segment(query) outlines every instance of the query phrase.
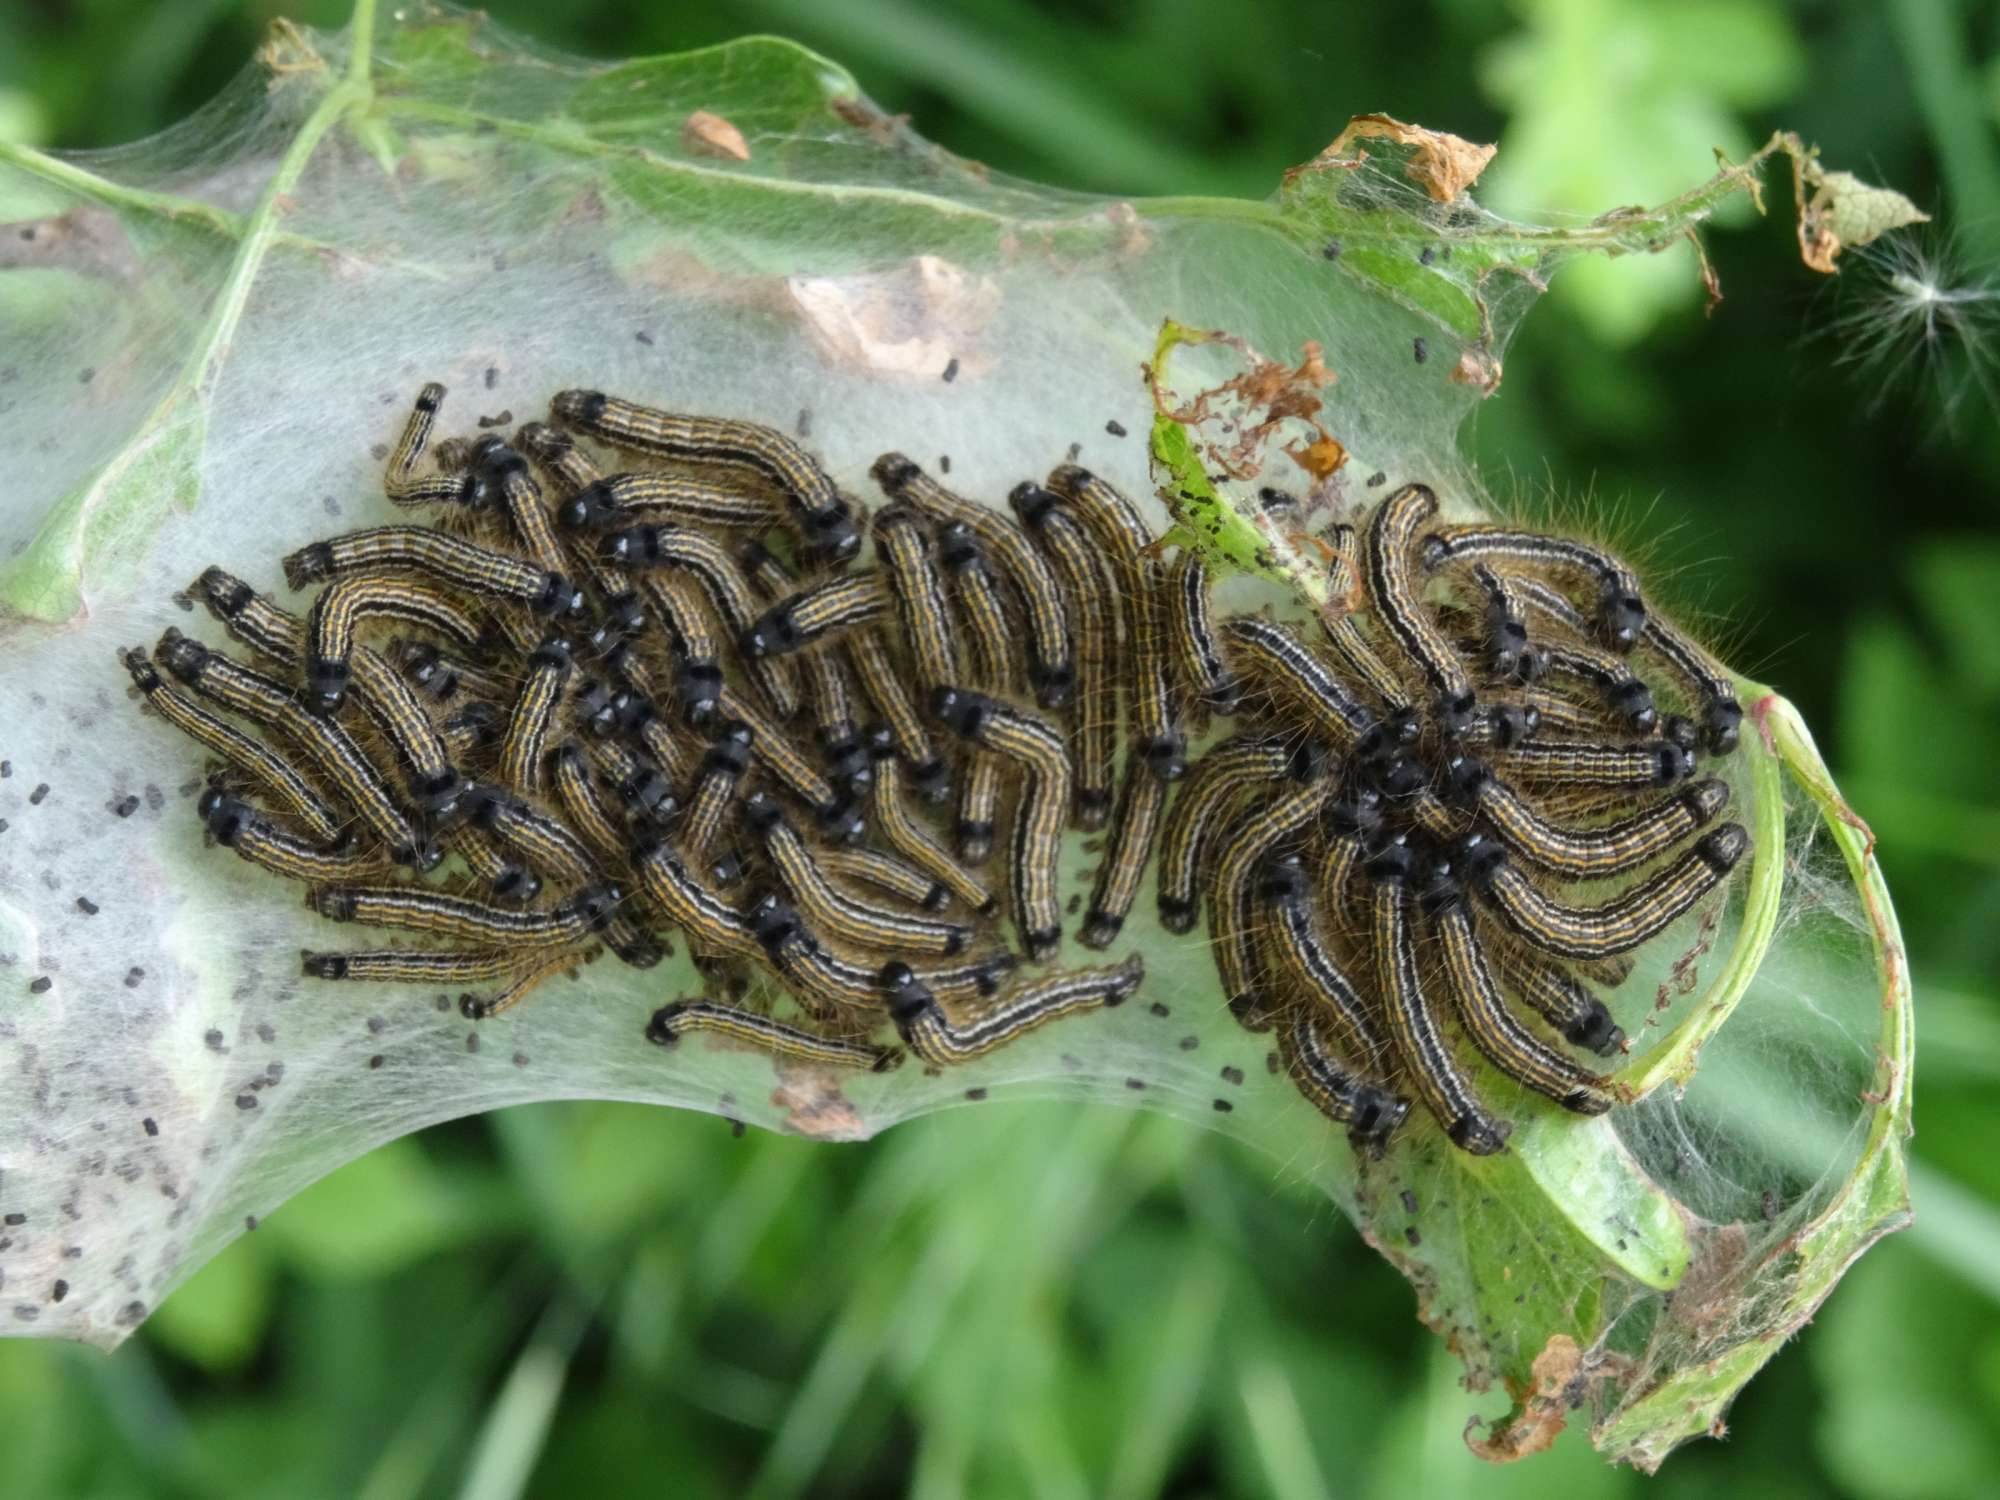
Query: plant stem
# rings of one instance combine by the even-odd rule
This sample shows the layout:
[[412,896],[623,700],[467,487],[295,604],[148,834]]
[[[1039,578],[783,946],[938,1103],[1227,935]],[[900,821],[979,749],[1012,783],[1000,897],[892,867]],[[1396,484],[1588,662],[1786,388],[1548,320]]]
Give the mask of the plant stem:
[[372,91],[372,65],[376,12],[376,0],[356,0],[350,23],[350,53],[348,67],[348,81],[363,90]]
[[238,215],[205,202],[118,184],[65,160],[30,147],[0,141],[0,162],[107,206],[137,210],[192,224],[228,238],[241,239],[245,221]]

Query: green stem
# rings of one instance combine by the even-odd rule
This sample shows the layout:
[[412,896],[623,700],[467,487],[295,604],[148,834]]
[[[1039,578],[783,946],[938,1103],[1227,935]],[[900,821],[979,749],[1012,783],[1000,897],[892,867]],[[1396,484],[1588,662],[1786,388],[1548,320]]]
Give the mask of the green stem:
[[[0,164],[7,164],[82,197],[115,209],[147,214],[179,222],[188,222],[221,238],[240,243],[250,226],[242,215],[200,201],[128,186],[98,175],[61,158],[31,148],[0,142]],[[339,253],[333,245],[288,231],[273,231],[269,237],[270,246],[316,255]],[[442,271],[397,261],[397,265],[437,279]]]
[[372,66],[376,13],[376,0],[356,0],[350,23],[350,51],[347,80],[362,90],[372,92]]
[[30,147],[0,142],[0,162],[105,206],[141,211],[192,224],[231,239],[241,239],[245,224],[240,216],[204,202],[118,184],[62,159]]
[[1193,195],[1169,195],[1135,200],[1148,216],[1162,218],[1185,217],[1206,220],[1236,220],[1288,232],[1295,227],[1281,208],[1270,201]]
[[[175,379],[137,429],[134,438],[50,512],[28,547],[0,569],[0,602],[29,617],[54,620],[68,617],[81,605],[80,579],[84,558],[94,550],[89,537],[105,506],[120,525],[166,513],[178,494],[190,509],[199,497],[192,465],[183,465],[174,482],[155,481],[138,504],[117,499],[143,463],[175,450],[173,440],[201,432],[207,405],[266,259],[273,248],[297,239],[279,226],[283,208],[323,137],[338,121],[366,107],[373,97],[364,68],[354,68],[319,101],[279,159],[277,168],[248,218],[227,217],[226,230],[238,243],[202,335]],[[48,176],[98,197],[158,212],[167,211],[157,196],[123,188],[50,158]],[[357,0],[357,37],[372,37],[373,0]],[[213,213],[196,219],[215,228],[225,223]]]
[[1657,252],[1686,237],[1694,226],[1704,221],[1737,193],[1748,192],[1761,209],[1762,171],[1771,157],[1782,152],[1798,165],[1810,154],[1797,136],[1780,130],[1741,164],[1722,166],[1710,180],[1654,209],[1634,212],[1616,211],[1578,229],[1535,230],[1531,238],[1623,253]]
[[269,249],[280,244],[318,252],[326,247],[276,227],[278,202],[295,186],[320,138],[344,113],[364,106],[372,100],[372,56],[376,0],[357,0],[351,24],[353,47],[345,80],[322,100],[282,158],[277,172],[249,218],[205,202],[120,184],[70,162],[30,147],[0,142],[0,162],[108,207],[136,211],[188,222],[242,245],[226,291],[228,324],[218,328],[224,339],[233,331],[250,283]]
[[[372,96],[368,84],[350,78],[333,87],[313,111],[286,150],[244,228],[243,238],[204,338],[182,378],[205,395],[232,340],[267,254],[277,236],[281,202],[292,192],[323,136],[345,115],[366,106]],[[362,0],[361,9],[371,9],[373,0]]]

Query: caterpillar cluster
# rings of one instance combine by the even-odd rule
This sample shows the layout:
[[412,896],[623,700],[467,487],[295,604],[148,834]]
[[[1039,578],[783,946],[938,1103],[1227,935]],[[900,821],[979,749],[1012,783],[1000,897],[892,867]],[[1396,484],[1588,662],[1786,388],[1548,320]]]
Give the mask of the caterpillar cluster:
[[1456,1145],[1475,1154],[1501,1150],[1509,1130],[1471,1086],[1457,1036],[1525,1086],[1583,1114],[1614,1102],[1607,1080],[1564,1048],[1616,1054],[1624,1037],[1591,985],[1622,982],[1633,951],[1719,889],[1748,846],[1721,778],[1695,778],[1696,757],[1731,753],[1742,715],[1726,672],[1647,605],[1631,572],[1609,552],[1525,530],[1440,524],[1432,491],[1410,483],[1319,537],[1333,603],[1310,625],[1214,614],[1202,555],[1166,549],[1128,497],[1073,462],[1010,493],[1012,516],[957,495],[898,453],[871,467],[887,503],[868,515],[797,441],[757,423],[672,414],[574,389],[511,436],[430,442],[444,388],[425,386],[387,465],[386,497],[430,520],[332,536],[282,560],[291,587],[324,586],[302,614],[212,567],[188,591],[253,658],[254,666],[175,631],[123,658],[146,703],[222,761],[198,807],[213,841],[307,888],[306,905],[327,919],[422,934],[424,946],[304,953],[303,971],[320,979],[491,986],[460,1001],[469,1018],[493,1016],[602,949],[645,969],[676,931],[714,982],[711,997],[662,1006],[645,1029],[656,1044],[712,1032],[803,1062],[870,1069],[962,1063],[1055,1019],[1126,1000],[1145,977],[1139,956],[1105,967],[1052,967],[1066,940],[1058,863],[1066,827],[1103,832],[1102,858],[1074,942],[1110,947],[1154,872],[1161,925],[1191,933],[1204,906],[1223,995],[1244,1027],[1270,1032],[1298,1089],[1364,1148],[1378,1149],[1418,1101]]

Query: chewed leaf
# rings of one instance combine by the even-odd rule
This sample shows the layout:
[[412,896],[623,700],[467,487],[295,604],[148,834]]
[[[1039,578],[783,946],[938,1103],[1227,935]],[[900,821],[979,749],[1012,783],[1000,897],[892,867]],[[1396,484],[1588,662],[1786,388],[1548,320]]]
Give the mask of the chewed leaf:
[[1817,194],[1826,226],[1846,245],[1866,245],[1889,231],[1928,221],[1929,216],[1918,209],[1906,196],[1897,191],[1868,184],[1851,173],[1834,171],[1821,174]]
[[1833,272],[1842,249],[1867,246],[1885,234],[1930,220],[1906,196],[1894,190],[1869,184],[1850,172],[1825,170],[1810,159],[1801,165],[1802,186],[1811,188],[1811,198],[1801,201],[1799,233],[1804,261],[1815,270]]
[[1451,203],[1474,184],[1498,150],[1492,145],[1477,145],[1451,134],[1406,124],[1381,114],[1356,115],[1336,139],[1307,169],[1357,167],[1365,154],[1355,148],[1358,141],[1385,141],[1408,150],[1403,174],[1438,203]]
[[[1422,1315],[1513,1409],[1480,1440],[1491,1457],[1532,1452],[1583,1402],[1606,1451],[1649,1464],[1712,1417],[1872,1239],[1900,1221],[1910,1042],[1900,949],[1872,860],[1782,700],[1763,699],[1728,774],[1752,867],[1643,951],[1616,1004],[1632,1048],[1608,1082],[1625,1107],[1576,1119],[1471,1061],[1474,1086],[1516,1125],[1505,1152],[1474,1159],[1416,1115],[1383,1155],[1358,1155],[1223,1004],[1207,933],[1169,934],[1145,897],[1098,964],[1144,955],[1146,986],[1118,1008],[1068,1017],[966,1066],[844,1071],[710,1034],[648,1040],[649,1017],[705,985],[684,944],[652,970],[581,962],[502,1017],[463,1020],[456,988],[339,985],[301,977],[299,953],[353,940],[225,849],[203,846],[201,755],[128,698],[118,650],[201,626],[183,592],[212,563],[291,605],[276,560],[321,536],[399,519],[382,495],[383,462],[422,383],[443,381],[451,434],[509,433],[574,386],[764,423],[805,443],[848,497],[872,496],[876,456],[900,450],[988,507],[1070,455],[1142,502],[1153,534],[1200,541],[1240,611],[1332,609],[1323,544],[1285,514],[1353,519],[1395,487],[1428,484],[1454,521],[1491,509],[1454,440],[1465,415],[1496,391],[1507,338],[1555,269],[1582,252],[1660,249],[1756,179],[1735,167],[1673,204],[1557,231],[1499,221],[1468,197],[1480,153],[1405,125],[1295,174],[1269,202],[1100,199],[1008,180],[926,143],[826,59],[773,38],[609,66],[533,52],[476,14],[366,9],[343,36],[283,27],[223,101],[163,138],[81,163],[0,147],[0,202],[51,245],[46,264],[0,271],[0,408],[36,460],[0,503],[0,1062],[0,1330],[115,1344],[246,1226],[337,1165],[432,1122],[534,1099],[649,1100],[836,1142],[988,1094],[1081,1096],[1191,1116],[1269,1149],[1280,1170],[1317,1182],[1413,1280]],[[1073,835],[1062,844],[1061,896],[1087,891],[1102,850]]]

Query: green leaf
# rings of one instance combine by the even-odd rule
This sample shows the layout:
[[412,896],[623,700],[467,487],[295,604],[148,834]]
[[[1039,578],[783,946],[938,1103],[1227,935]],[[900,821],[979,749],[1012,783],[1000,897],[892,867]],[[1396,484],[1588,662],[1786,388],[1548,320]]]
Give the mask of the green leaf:
[[1918,209],[1906,196],[1893,190],[1871,185],[1851,173],[1835,171],[1819,174],[1817,189],[1823,199],[1826,225],[1845,246],[1865,245],[1887,232],[1928,221],[1929,216]]
[[[930,145],[816,53],[767,37],[680,56],[602,65],[531,51],[476,14],[363,7],[340,37],[281,25],[222,104],[144,150],[81,162],[0,146],[0,196],[98,233],[0,294],[25,387],[9,419],[49,452],[1,501],[1,715],[23,778],[56,794],[18,812],[45,870],[0,892],[0,931],[60,981],[0,1035],[0,1156],[27,1219],[6,1268],[45,1285],[67,1192],[104,1138],[106,1178],[72,1284],[27,1330],[112,1342],[255,1217],[271,1254],[326,1288],[466,1242],[505,1217],[482,1166],[434,1169],[398,1138],[435,1121],[545,1098],[615,1099],[696,1109],[830,1143],[980,1100],[1058,1096],[1162,1109],[1227,1130],[1339,1204],[1404,1274],[1476,1389],[1510,1404],[1480,1439],[1494,1457],[1540,1448],[1579,1410],[1604,1451],[1647,1465],[1709,1422],[1870,1241],[1903,1220],[1909,1038],[1904,962],[1879,873],[1788,704],[1763,696],[1731,776],[1757,848],[1741,890],[1629,982],[1628,1110],[1577,1121],[1480,1068],[1479,1084],[1516,1125],[1507,1153],[1475,1161],[1415,1123],[1383,1158],[1361,1162],[1217,1002],[1207,942],[1162,932],[1144,902],[1109,959],[1143,951],[1157,999],[1040,1032],[968,1068],[833,1078],[716,1042],[645,1045],[650,1009],[703,981],[685,951],[643,975],[595,964],[476,1029],[431,991],[304,992],[296,954],[331,930],[202,841],[177,792],[199,769],[158,720],[123,711],[115,649],[187,619],[170,601],[212,560],[269,585],[273,558],[326,530],[386,520],[378,457],[420,380],[445,381],[456,425],[518,423],[575,381],[812,428],[813,446],[856,493],[883,446],[951,455],[953,484],[996,505],[1022,471],[1070,450],[1208,547],[1253,607],[1327,604],[1315,549],[1269,522],[1255,490],[1309,471],[1352,507],[1377,475],[1426,475],[1460,517],[1488,507],[1456,444],[1464,419],[1503,388],[1506,341],[1556,272],[1589,256],[1628,257],[1676,246],[1803,144],[1786,135],[1675,198],[1556,229],[1501,220],[1464,191],[1477,150],[1381,120],[1289,175],[1266,200],[1091,197],[1009,180]],[[831,1456],[866,1450],[870,1375],[921,1371],[938,1416],[919,1462],[940,1489],[980,1487],[962,1385],[1086,1254],[1095,1204],[1172,1182],[1179,1148],[1096,1116],[1012,1131],[953,1166],[1022,1208],[912,1244],[901,1220],[934,1177],[883,1169],[826,1255],[864,1267],[790,1406],[747,1378],[733,1399],[772,1429],[762,1482],[800,1491]],[[826,1190],[798,1156],[746,1146],[728,1166],[655,1141],[636,1110],[584,1111],[497,1127],[571,1275],[598,1285],[602,1253],[691,1205],[711,1216],[680,1295],[703,1302],[786,1277],[787,1201]],[[1209,1374],[1191,1354],[1223,1337],[1228,1255],[1207,1243],[1162,1268],[1159,1317],[1106,1340],[1106,1362],[1143,1372],[1156,1416],[1068,1434],[1138,1494],[1168,1477],[1186,1423],[1291,1383],[1255,1359]],[[1210,426],[1201,406],[1247,364],[1309,405],[1318,440],[1289,458]],[[186,1348],[221,1363],[241,1349],[254,1297],[222,1282],[175,1314]],[[1311,1486],[1301,1419],[1246,1413],[1242,1443],[1275,1484]],[[564,1379],[567,1333],[523,1357],[516,1399],[539,1424]],[[533,1456],[493,1427],[489,1472],[518,1486]],[[991,1380],[1041,1390],[1051,1334]],[[995,1264],[1017,1279],[958,1327],[969,1284]],[[1785,1077],[1758,1043],[1774,1035],[1825,1064]],[[143,816],[105,817],[104,793],[152,781]],[[1749,51],[1717,66],[1746,95],[1773,69]],[[1796,1130],[1730,1108],[1745,1096],[1794,1105]],[[634,1291],[632,1328],[673,1326],[674,1306]],[[1072,837],[1061,855],[1068,886],[1087,878],[1099,851]],[[1673,1133],[1686,1125],[1716,1157],[1683,1172]],[[1634,196],[1633,179],[1610,175],[1591,209]],[[383,1485],[431,1462],[415,1439]],[[1670,100],[1642,118],[1695,130]]]
[[84,605],[84,569],[94,562],[93,581],[111,586],[129,585],[131,572],[119,566],[125,556],[121,543],[134,531],[143,535],[158,525],[169,508],[192,509],[199,491],[197,468],[204,439],[200,415],[178,396],[173,411],[156,412],[145,431],[81,487],[60,499],[25,549],[0,571],[0,609],[25,618],[52,622],[68,619]]
[[[1823,1178],[1810,1197],[1811,1216],[1765,1249],[1778,1304],[1764,1308],[1752,1323],[1697,1330],[1695,1344],[1679,1367],[1655,1372],[1626,1408],[1600,1421],[1592,1436],[1600,1448],[1642,1468],[1655,1469],[1675,1442],[1712,1431],[1744,1382],[1811,1318],[1855,1260],[1879,1238],[1909,1223],[1909,1180],[1905,1143],[1911,1131],[1913,1041],[1907,952],[1872,850],[1872,836],[1841,800],[1803,723],[1784,700],[1765,696],[1752,711],[1761,737],[1824,823],[1824,834],[1838,848],[1857,891],[1876,970],[1874,986],[1858,985],[1853,967],[1842,972],[1846,983],[1880,999],[1866,1132],[1851,1163],[1836,1181]],[[1670,1324],[1708,1311],[1684,1301],[1667,1315]],[[1745,1273],[1740,1262],[1713,1269],[1735,1281]],[[1726,1253],[1733,1262],[1743,1248],[1733,1245]]]

